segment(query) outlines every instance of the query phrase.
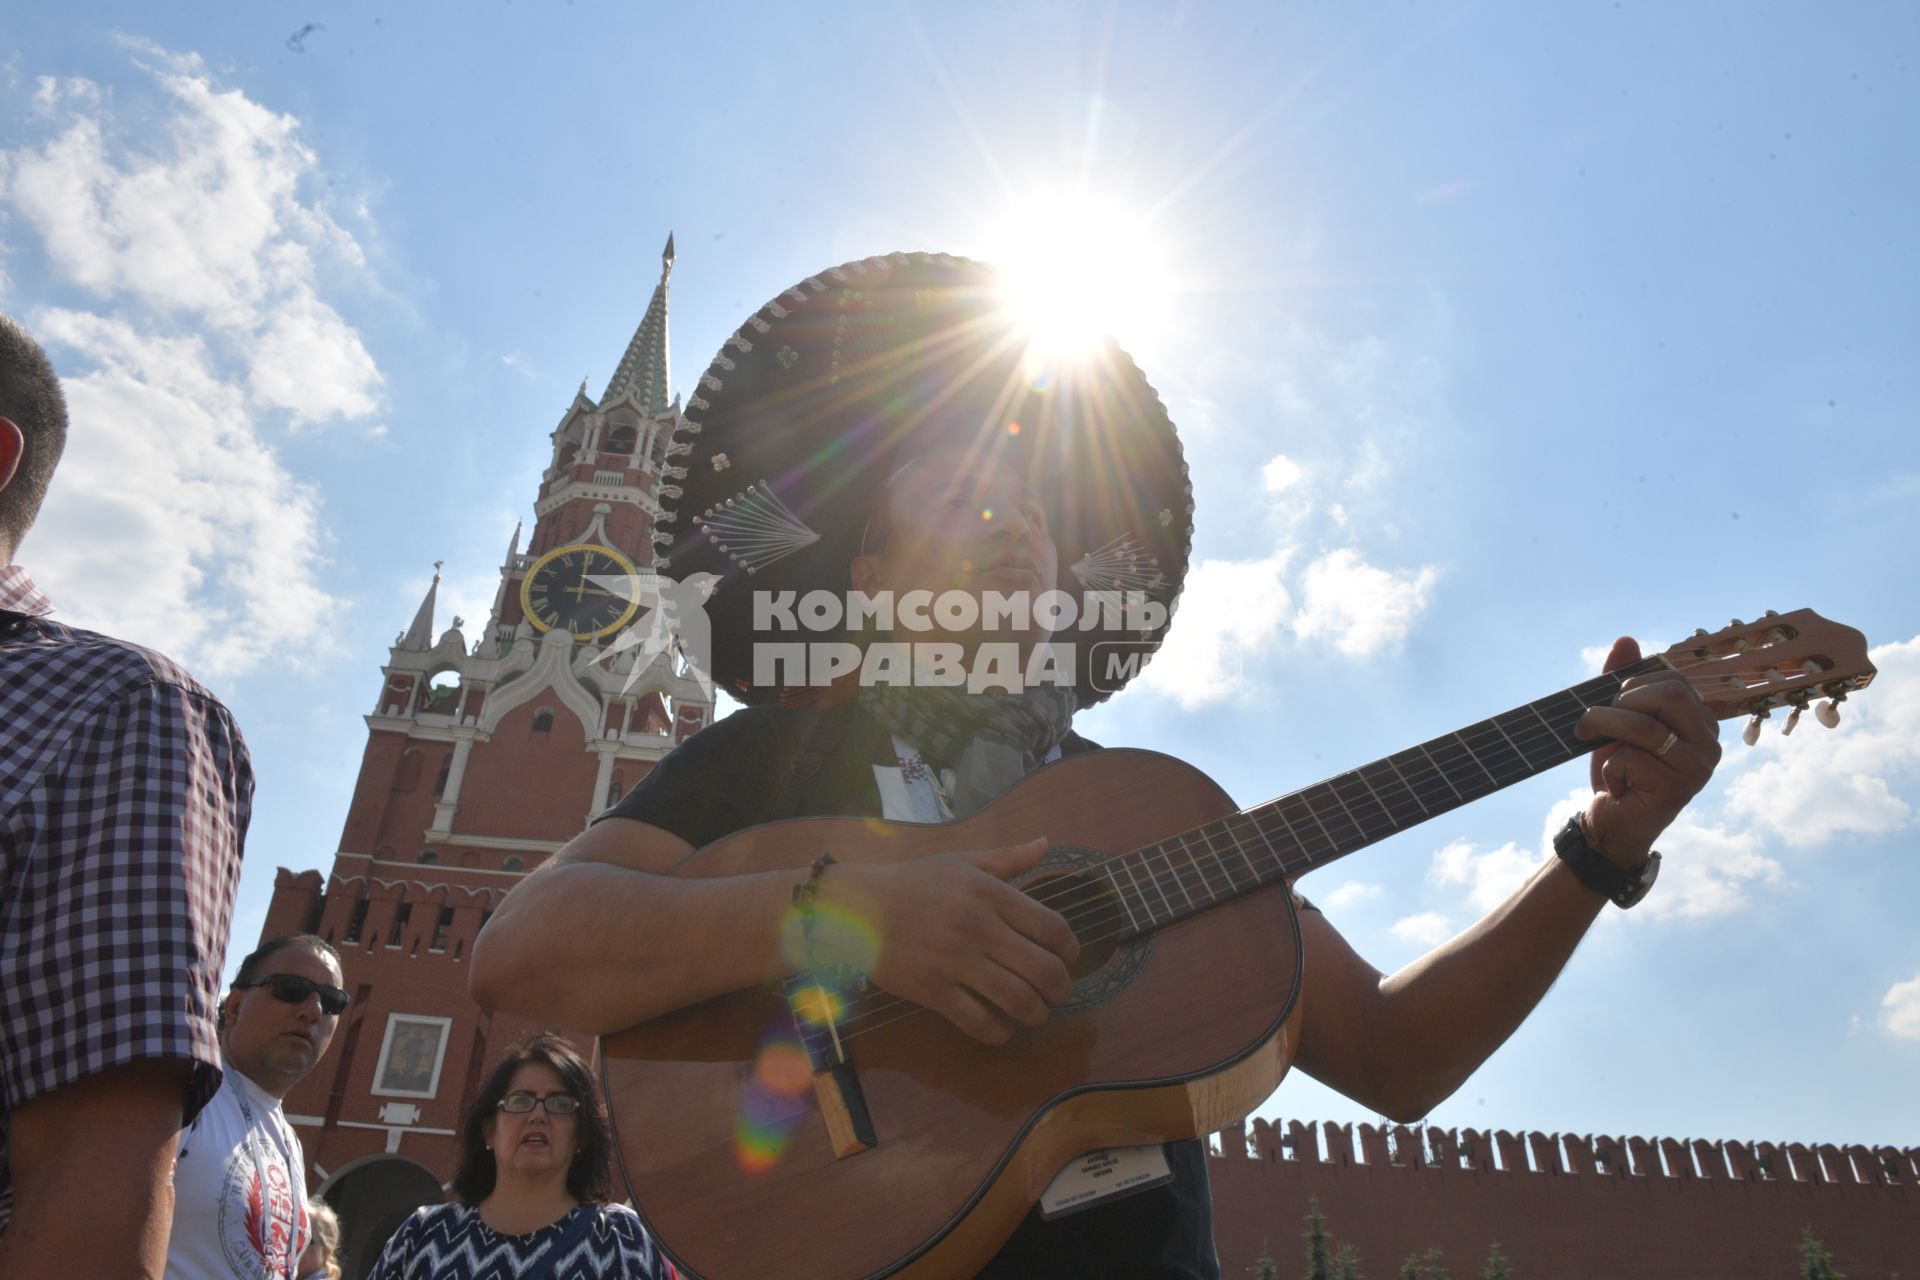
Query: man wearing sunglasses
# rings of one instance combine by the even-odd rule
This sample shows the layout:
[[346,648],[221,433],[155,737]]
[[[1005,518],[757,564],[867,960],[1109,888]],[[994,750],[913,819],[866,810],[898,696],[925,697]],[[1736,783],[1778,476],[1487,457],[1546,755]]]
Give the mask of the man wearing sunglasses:
[[220,1042],[226,1070],[221,1088],[180,1138],[175,1174],[175,1209],[166,1268],[168,1280],[295,1280],[309,1234],[303,1151],[281,1108],[281,1099],[315,1066],[326,1051],[348,1001],[339,958],[333,947],[316,935],[299,934],[270,939],[243,961],[219,1009]]

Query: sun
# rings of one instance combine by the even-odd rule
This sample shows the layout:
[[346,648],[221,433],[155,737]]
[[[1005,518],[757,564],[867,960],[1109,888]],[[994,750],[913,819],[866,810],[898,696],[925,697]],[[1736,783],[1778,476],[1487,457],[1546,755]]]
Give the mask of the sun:
[[1145,213],[1121,200],[1080,191],[1034,196],[1014,204],[988,237],[988,258],[1005,271],[1008,305],[1029,334],[1037,353],[1053,359],[1083,356],[1109,335],[1126,345],[1145,343],[1163,316],[1170,291],[1164,257]]

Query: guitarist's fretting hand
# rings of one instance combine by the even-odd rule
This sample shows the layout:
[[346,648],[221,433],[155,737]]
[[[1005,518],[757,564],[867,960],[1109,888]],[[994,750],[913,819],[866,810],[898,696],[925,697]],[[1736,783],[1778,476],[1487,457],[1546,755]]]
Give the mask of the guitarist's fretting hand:
[[1007,1042],[1018,1024],[1036,1028],[1046,1022],[1049,1004],[1063,1004],[1072,996],[1068,966],[1078,957],[1079,943],[1063,917],[1004,882],[1037,866],[1047,853],[1047,840],[1038,838],[1023,845],[926,857],[893,864],[837,863],[820,883],[819,901],[834,904],[872,922],[878,936],[877,958],[871,976],[877,987],[939,1012],[970,1037],[992,1045]]
[[[1718,721],[1706,710],[1693,686],[1676,672],[1666,671],[1631,679],[1613,705],[1590,709],[1574,731],[1582,739],[1608,738],[1591,756],[1591,774],[1596,794],[1586,814],[1587,838],[1596,850],[1627,871],[1643,864],[1659,835],[1709,780],[1721,755]],[[1604,668],[1608,673],[1641,660],[1639,645],[1624,636],[1615,641]]]

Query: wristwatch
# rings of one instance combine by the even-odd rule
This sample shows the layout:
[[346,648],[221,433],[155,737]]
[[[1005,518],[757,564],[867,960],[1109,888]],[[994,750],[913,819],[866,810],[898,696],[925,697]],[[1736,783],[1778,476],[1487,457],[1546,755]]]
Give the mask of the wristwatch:
[[1565,862],[1582,885],[1603,895],[1623,909],[1632,907],[1644,897],[1657,879],[1661,858],[1657,851],[1651,852],[1645,863],[1636,871],[1626,872],[1588,845],[1580,815],[1576,814],[1554,838],[1553,844],[1556,855]]

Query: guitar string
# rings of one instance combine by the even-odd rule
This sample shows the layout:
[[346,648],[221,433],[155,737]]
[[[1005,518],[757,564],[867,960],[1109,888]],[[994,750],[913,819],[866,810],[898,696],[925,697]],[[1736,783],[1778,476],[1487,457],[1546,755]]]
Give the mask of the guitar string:
[[[1408,802],[1421,808],[1421,821],[1434,812],[1419,796],[1423,787],[1444,802],[1444,795],[1430,785],[1436,777],[1459,797],[1458,788],[1450,781],[1444,768],[1420,745],[1395,754],[1402,757],[1419,751],[1421,763],[1411,777],[1391,763],[1392,757],[1371,764],[1387,764],[1401,781],[1399,796],[1390,800],[1361,773],[1367,766],[1334,777],[1276,800],[1222,817],[1166,839],[1108,859],[1088,870],[1102,870],[1130,859],[1137,860],[1169,907],[1174,899],[1166,891],[1167,882],[1192,904],[1194,895],[1186,887],[1187,877],[1173,860],[1176,844],[1193,869],[1193,877],[1211,901],[1221,899],[1187,841],[1195,839],[1204,842],[1205,855],[1216,863],[1219,876],[1227,883],[1230,894],[1247,888],[1236,881],[1222,859],[1221,851],[1213,846],[1214,829],[1234,847],[1245,842],[1227,827],[1235,822],[1253,828],[1263,848],[1281,833],[1264,830],[1262,818],[1277,821],[1311,862],[1315,861],[1310,844],[1313,834],[1302,835],[1278,808],[1282,802],[1298,798],[1307,818],[1323,828],[1320,837],[1330,849],[1339,850],[1339,844],[1304,797],[1310,791],[1325,790],[1343,807],[1354,830],[1364,835],[1367,829],[1339,788],[1341,784],[1357,784],[1367,794],[1354,800],[1355,805],[1369,801],[1399,830],[1415,824]],[[1564,738],[1578,717],[1568,718],[1564,711],[1556,713],[1565,723],[1559,727],[1541,717],[1541,726],[1519,731],[1520,741],[1499,727],[1470,741],[1458,733],[1462,746],[1486,748],[1504,740],[1521,756],[1539,752],[1542,729],[1551,734],[1551,743],[1565,751]],[[1097,885],[1073,884],[1054,894],[1030,895],[1037,903],[1050,906],[1077,896],[1095,898],[1108,896]],[[1511,783],[1502,783],[1475,755],[1474,763],[1498,790]],[[1160,913],[1151,909],[1142,893],[1136,893],[1146,914],[1155,920]],[[1148,864],[1153,857],[1161,858],[1165,870],[1155,872]],[[1535,772],[1564,760],[1528,766]],[[1368,844],[1391,832],[1365,838]],[[1124,896],[1115,883],[1115,896]]]
[[[1274,801],[1251,810],[1240,811],[1165,840],[1109,859],[1098,865],[1102,868],[1129,859],[1138,859],[1169,909],[1169,919],[1164,922],[1157,921],[1143,894],[1138,894],[1143,908],[1148,915],[1150,928],[1158,928],[1189,916],[1202,909],[1195,901],[1179,877],[1179,869],[1173,864],[1171,850],[1165,847],[1177,840],[1192,864],[1211,905],[1276,882],[1265,879],[1267,872],[1274,871],[1285,872],[1289,870],[1286,857],[1273,843],[1280,833],[1263,831],[1259,818],[1252,816],[1268,809],[1285,829],[1286,836],[1292,839],[1311,865],[1315,861],[1306,841],[1294,830],[1293,825],[1277,808],[1280,801]],[[1248,825],[1261,837],[1260,847],[1256,848],[1254,856],[1272,864],[1263,870],[1256,869],[1253,858],[1249,856],[1242,839],[1229,829],[1221,831],[1236,853],[1240,855],[1250,870],[1254,870],[1256,878],[1252,885],[1244,886],[1237,884],[1221,859],[1219,852],[1212,847],[1212,837],[1208,829],[1216,826],[1224,828],[1237,820]],[[900,1005],[911,1005],[911,1009],[900,1017],[908,1016],[926,1008],[902,997],[890,996],[883,1000],[872,1002],[860,1001],[860,1012],[850,1019],[836,1020],[835,1025],[843,1040],[889,1025],[900,1018],[893,1018],[876,1025],[868,1025],[856,1030],[850,1029],[881,1015]],[[1593,706],[1607,705],[1611,701],[1591,704],[1585,703],[1571,688],[1503,715],[1515,714],[1520,711],[1533,711],[1541,723],[1539,728],[1526,729],[1521,736],[1532,744],[1544,730],[1560,749],[1567,750],[1564,738],[1581,716],[1575,716],[1559,729],[1540,712],[1540,705],[1570,695],[1582,706],[1581,715]],[[1365,829],[1340,796],[1334,784],[1349,778],[1359,782],[1375,805],[1394,825],[1396,831],[1403,830],[1418,822],[1402,822],[1368,780],[1361,775],[1360,770],[1355,770],[1315,785],[1327,788],[1348,812],[1348,820],[1357,832],[1365,837]],[[1103,916],[1089,916],[1080,921],[1083,927],[1090,926],[1104,928],[1109,923],[1116,923],[1123,914],[1128,917],[1128,925],[1105,932],[1095,933],[1083,940],[1082,945],[1102,942],[1121,936],[1129,926],[1139,930],[1115,878],[1108,876],[1114,886],[1114,898],[1118,907],[1106,911]],[[1497,724],[1499,716],[1478,723],[1492,726],[1494,732],[1482,732],[1476,740],[1483,748],[1494,745],[1501,739],[1530,765],[1529,774],[1536,773],[1556,762],[1544,761],[1537,765],[1533,764],[1525,748]],[[1228,892],[1224,897],[1212,889],[1192,850],[1186,847],[1187,838],[1197,836],[1206,841],[1207,853],[1217,864],[1221,875],[1228,885]],[[1108,896],[1097,884],[1073,885],[1053,895],[1032,899],[1043,905],[1065,902],[1077,894],[1082,898],[1082,904]],[[1424,783],[1438,777],[1447,784],[1463,804],[1467,800],[1447,776],[1444,770],[1425,749],[1424,743],[1395,755],[1404,755],[1418,751],[1427,765],[1417,777]],[[1162,873],[1153,871],[1148,864],[1156,852],[1166,864],[1166,875],[1173,878],[1183,897],[1187,898],[1190,909],[1187,913],[1177,913],[1172,906],[1172,898],[1166,893]],[[1715,691],[1724,690],[1733,692],[1744,691],[1752,687],[1734,677],[1716,676],[1692,681],[1697,687],[1712,686]],[[1303,800],[1302,806],[1321,828],[1321,836],[1334,851],[1341,856],[1385,837],[1381,836],[1366,837],[1352,849],[1341,851],[1338,843],[1313,812],[1312,807]],[[1474,763],[1494,786],[1492,790],[1499,790],[1512,783],[1501,783],[1479,758],[1462,730],[1448,736],[1456,738],[1466,747]],[[1423,821],[1431,812],[1420,798],[1413,781],[1402,776],[1402,791],[1424,810],[1419,821]],[[1281,799],[1294,799],[1315,788],[1310,786]],[[1474,795],[1475,800],[1493,792],[1488,791]],[[1393,757],[1388,757],[1377,763],[1390,762]],[[1405,798],[1395,802],[1404,806]],[[1574,753],[1570,753],[1565,759],[1571,760]],[[1071,905],[1061,912],[1072,910]],[[1470,731],[1478,726],[1467,726]],[[1564,719],[1565,711],[1558,713]]]
[[[1201,872],[1201,886],[1212,902],[1219,902],[1269,883],[1265,878],[1266,871],[1284,871],[1288,870],[1286,859],[1272,844],[1273,837],[1279,834],[1264,832],[1258,819],[1250,816],[1262,809],[1274,810],[1273,815],[1286,830],[1286,834],[1306,853],[1306,840],[1296,833],[1291,822],[1274,808],[1278,802],[1233,814],[1195,829],[1207,842],[1209,855],[1219,864],[1221,875],[1228,883],[1229,891],[1225,897],[1213,891]],[[1263,862],[1270,862],[1270,866],[1263,869],[1255,869],[1252,859],[1248,858],[1243,840],[1228,830],[1222,832],[1247,864],[1250,870],[1254,870],[1256,879],[1251,886],[1236,884],[1217,851],[1212,849],[1211,838],[1206,829],[1217,825],[1223,826],[1236,820],[1240,820],[1251,826],[1262,838],[1255,852]],[[1163,841],[1108,860],[1108,863],[1122,863],[1128,859],[1139,859],[1150,883],[1154,884],[1169,907],[1171,916],[1171,900],[1162,882],[1162,873],[1153,871],[1148,864],[1156,849],[1167,864],[1167,872],[1177,879],[1179,870],[1172,864],[1170,851],[1162,847],[1171,841]],[[1107,910],[1104,916],[1091,916],[1083,918],[1080,923],[1083,928],[1104,929],[1109,923],[1117,923],[1123,913],[1127,916],[1129,926],[1136,927],[1131,909],[1125,904],[1123,892],[1119,889],[1117,877],[1108,876],[1113,884],[1117,907]],[[836,1021],[836,1027],[842,1031],[843,1039],[847,1038],[847,1029],[888,1011],[897,1005],[913,1003],[902,997],[890,997],[884,1000],[870,1003],[862,1002],[862,1011],[852,1018]],[[1096,899],[1108,896],[1095,884],[1072,887],[1059,893],[1033,899],[1045,905],[1061,902],[1078,894],[1083,900]],[[1544,729],[1551,733],[1553,743],[1562,750],[1566,749],[1562,736],[1579,717],[1575,716],[1566,720],[1566,729],[1555,729],[1551,723],[1542,718],[1542,728],[1529,730],[1529,736],[1537,738]],[[1427,767],[1418,775],[1421,781],[1431,781],[1434,777],[1445,778],[1443,769],[1422,749],[1425,744],[1409,750],[1418,751],[1427,759]],[[1400,822],[1369,784],[1355,772],[1353,776],[1372,793],[1377,806],[1393,820],[1396,829],[1403,829],[1407,824]],[[1103,942],[1127,931],[1125,926],[1105,932],[1095,932],[1083,940],[1083,944]],[[1146,902],[1144,891],[1140,890],[1136,880],[1136,893],[1151,924],[1157,926],[1161,923]],[[1497,740],[1495,733],[1483,732],[1476,741],[1484,749],[1494,744]],[[1476,755],[1475,760],[1489,781],[1494,781],[1496,790],[1507,784],[1500,784],[1493,773],[1480,763]],[[1322,826],[1322,837],[1334,851],[1338,851],[1340,846]],[[1467,745],[1471,754],[1471,746],[1461,732],[1451,736],[1460,737],[1463,745]],[[1186,837],[1195,833],[1190,831],[1172,839],[1179,839],[1184,847]],[[1407,789],[1416,803],[1421,803],[1410,785]],[[1182,885],[1180,892],[1192,902],[1192,897]],[[1365,831],[1355,819],[1354,824],[1356,831]],[[1506,738],[1504,732],[1495,727],[1495,732]],[[1307,813],[1312,816],[1312,807],[1306,804]],[[1458,794],[1458,789],[1448,782],[1448,786]],[[1581,702],[1582,714],[1588,704]],[[1188,848],[1187,852],[1191,860],[1192,851]],[[1312,862],[1312,855],[1308,851],[1308,859]],[[1362,844],[1371,843],[1371,840],[1363,840]],[[1529,772],[1538,772],[1537,767]],[[1173,923],[1172,918],[1164,923]],[[877,1030],[875,1026],[866,1030]],[[860,1034],[856,1030],[850,1034]],[[1576,695],[1575,701],[1580,702]]]
[[[1286,858],[1282,852],[1272,846],[1273,838],[1280,833],[1268,833],[1262,830],[1258,821],[1253,820],[1249,815],[1256,811],[1243,811],[1220,820],[1219,825],[1223,825],[1238,820],[1243,820],[1253,827],[1256,833],[1262,837],[1262,847],[1256,851],[1259,857],[1264,861],[1271,861],[1272,865],[1267,870],[1277,870],[1283,872],[1288,870]],[[888,1011],[898,1005],[913,1003],[902,997],[889,997],[885,1000],[873,1003],[862,1003],[862,1013],[857,1014],[852,1018],[836,1022],[836,1028],[843,1029],[852,1027],[858,1023],[867,1021]],[[1143,869],[1147,869],[1145,859],[1153,854],[1158,849],[1161,856],[1168,864],[1168,872],[1178,877],[1178,869],[1172,865],[1170,852],[1160,846],[1169,842],[1161,842],[1160,845],[1149,846],[1107,861],[1112,862],[1122,859],[1137,857],[1141,858]],[[1542,726],[1550,731],[1563,750],[1565,749],[1564,734],[1569,731],[1573,723],[1577,721],[1577,716],[1572,720],[1568,720],[1564,728],[1556,729],[1542,717]],[[1305,847],[1305,841],[1300,839],[1294,831],[1290,822],[1282,815],[1275,813],[1282,825],[1287,828],[1287,835],[1295,839],[1297,843],[1301,845],[1301,851],[1307,854],[1309,862],[1313,861],[1311,853]],[[1224,833],[1247,864],[1249,869],[1253,869],[1253,861],[1247,858],[1247,854],[1241,840],[1230,831]],[[1186,918],[1181,914],[1170,914],[1170,918],[1164,922],[1159,921],[1146,906],[1144,894],[1140,895],[1143,908],[1148,910],[1150,924],[1156,928],[1172,923],[1179,918]],[[1227,879],[1229,886],[1229,897],[1245,892],[1247,888],[1236,884],[1222,862],[1220,866],[1222,875]],[[1126,932],[1127,928],[1123,927],[1106,933],[1095,933],[1086,941],[1095,942],[1105,941],[1110,938],[1116,937]],[[1712,677],[1711,681],[1716,684],[1724,684],[1743,690],[1749,687],[1743,682],[1738,681],[1731,677]],[[1396,829],[1405,829],[1385,803],[1381,802],[1376,792],[1374,798],[1378,806],[1396,825]],[[1210,903],[1216,903],[1223,900],[1219,894],[1213,892],[1210,886],[1205,880],[1204,873],[1200,873],[1202,888],[1209,895]],[[1063,901],[1080,890],[1075,888],[1049,898],[1036,898],[1036,901],[1046,902]],[[1167,902],[1171,911],[1172,899],[1166,893],[1164,888],[1159,885],[1160,873],[1152,872],[1149,868],[1149,876],[1154,880],[1162,895],[1163,901]],[[1495,782],[1495,790],[1502,789],[1507,784],[1499,783],[1492,771],[1487,769],[1482,763],[1480,767],[1489,780]],[[1436,776],[1445,777],[1444,772],[1436,766],[1426,771],[1424,776],[1427,781]],[[1206,835],[1204,828],[1196,829],[1208,842],[1209,853],[1218,861],[1218,853],[1211,848],[1211,836]],[[1081,921],[1083,926],[1094,925],[1103,925],[1108,922],[1095,917],[1089,917]],[[1252,887],[1263,887],[1270,882],[1264,879],[1264,872],[1256,871],[1256,881]],[[1130,908],[1121,899],[1120,906],[1129,916],[1129,924],[1138,931],[1138,925],[1132,921]],[[1339,846],[1323,828],[1323,836],[1334,850],[1339,851]],[[1494,741],[1492,734],[1482,734],[1480,741],[1483,746]],[[1371,791],[1371,785],[1355,771],[1352,776]],[[1105,896],[1097,886],[1090,886],[1090,892],[1093,897]],[[1120,911],[1108,911],[1107,920],[1118,921]],[[1197,904],[1192,904],[1191,894],[1186,891],[1182,885],[1181,889],[1182,895],[1188,897],[1190,904],[1194,906],[1195,911],[1199,909]],[[1414,797],[1415,803],[1419,803],[1418,797],[1409,786],[1406,790]],[[1186,836],[1194,833],[1187,833],[1175,838],[1180,840],[1184,846]],[[1540,731],[1537,729],[1529,731],[1529,736],[1537,737]],[[1383,837],[1373,837],[1362,841],[1362,845],[1370,843],[1375,839]],[[1360,827],[1356,819],[1354,824],[1356,830],[1364,833],[1364,828]],[[1537,710],[1537,704],[1530,704],[1529,708],[1522,708],[1522,710],[1531,709]],[[868,1026],[863,1030],[879,1030],[878,1026]],[[880,1026],[888,1025],[898,1019],[892,1019]],[[1308,814],[1312,815],[1311,806],[1306,806]],[[913,1005],[916,1011],[924,1006]],[[1191,862],[1191,850],[1185,850],[1188,854]],[[1115,879],[1114,883],[1117,893],[1118,883]],[[859,1034],[862,1032],[856,1031],[849,1034]],[[1509,739],[1509,745],[1516,745]],[[1198,865],[1196,861],[1195,866],[1198,872]],[[1338,794],[1336,790],[1335,795],[1337,800]],[[1462,737],[1463,744],[1466,740]],[[1477,794],[1474,798],[1480,798]],[[1568,689],[1567,693],[1573,692]],[[1217,824],[1206,824],[1210,826]],[[1354,850],[1345,850],[1349,852]]]

